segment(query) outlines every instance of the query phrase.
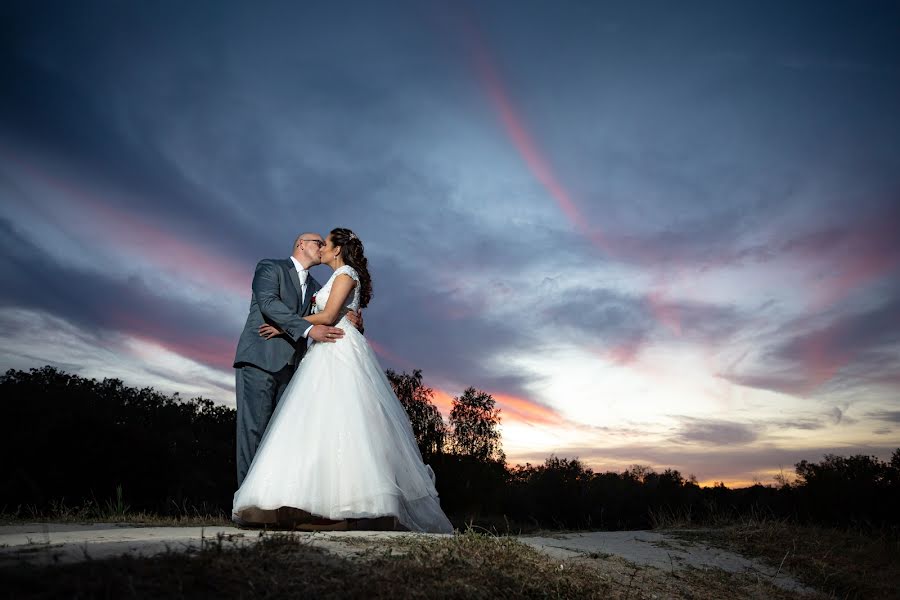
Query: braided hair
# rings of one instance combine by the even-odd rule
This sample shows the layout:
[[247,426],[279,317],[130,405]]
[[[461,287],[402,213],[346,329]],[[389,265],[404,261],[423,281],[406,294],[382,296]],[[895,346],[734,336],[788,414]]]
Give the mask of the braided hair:
[[364,248],[360,239],[348,228],[335,228],[330,233],[332,244],[341,247],[341,252],[344,263],[355,269],[360,278],[360,308],[365,308],[372,297],[372,282],[367,266],[367,259],[364,255]]

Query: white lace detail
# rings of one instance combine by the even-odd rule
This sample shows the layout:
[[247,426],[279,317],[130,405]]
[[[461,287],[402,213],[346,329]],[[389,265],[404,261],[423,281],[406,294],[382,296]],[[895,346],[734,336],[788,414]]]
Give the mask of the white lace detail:
[[349,311],[354,311],[358,310],[360,301],[360,281],[359,276],[355,270],[350,265],[344,265],[336,270],[322,288],[316,292],[315,299],[315,307],[314,312],[320,312],[325,308],[333,283],[338,275],[345,274],[351,277],[357,284],[348,296],[347,300],[342,311],[342,315]]

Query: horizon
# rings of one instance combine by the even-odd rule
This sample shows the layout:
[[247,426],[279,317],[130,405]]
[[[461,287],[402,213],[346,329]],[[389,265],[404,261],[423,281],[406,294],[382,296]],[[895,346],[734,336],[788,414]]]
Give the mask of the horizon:
[[[651,471],[660,474],[669,469],[679,472],[685,481],[693,480],[700,487],[712,487],[721,484],[731,489],[738,489],[760,485],[767,487],[775,487],[781,484],[777,477],[790,484],[797,481],[795,464],[790,464],[786,470],[783,466],[776,471],[771,471],[771,481],[765,481],[757,477],[749,481],[727,481],[720,479],[703,480],[696,478],[695,473],[685,473],[667,464],[620,463],[616,466],[601,463],[591,464],[582,460],[577,456],[559,456],[552,453],[546,456],[526,456],[521,460],[512,461],[508,460],[504,463],[508,469],[530,466],[534,467],[542,465],[554,456],[559,459],[577,460],[586,468],[590,469],[595,473],[605,473],[612,472],[621,474],[636,467],[649,467]],[[438,394],[432,393],[431,401],[439,411],[444,422],[449,426],[449,415],[454,397],[439,398],[447,395],[442,392]],[[172,397],[181,402],[190,402],[194,400],[212,400],[203,396],[187,397],[176,391],[168,393],[168,397]],[[800,459],[812,463],[821,462],[826,456],[806,457]],[[40,370],[47,367],[58,368],[53,365],[43,365],[20,371]],[[233,402],[218,402],[219,405],[234,409]],[[835,451],[827,454],[849,457],[849,455]],[[124,386],[133,388],[128,381],[121,381]],[[889,462],[889,458],[876,457],[885,462]],[[501,422],[499,428],[502,432],[502,424],[503,416],[501,412]],[[889,454],[892,456],[895,449],[890,449]],[[108,379],[119,379],[113,376]],[[900,446],[895,450],[900,451]]]
[[[897,5],[716,3],[619,5],[518,3],[398,2],[389,6],[208,3],[129,6],[91,2],[46,10],[14,2],[3,8],[0,71],[13,86],[0,97],[0,235],[5,285],[0,306],[0,369],[49,364],[86,377],[112,378],[234,406],[232,358],[247,311],[254,265],[262,258],[286,258],[296,234],[347,225],[363,240],[373,277],[373,303],[365,312],[366,334],[384,369],[421,370],[445,419],[451,399],[470,386],[491,394],[502,411],[503,447],[513,465],[557,456],[619,472],[633,464],[676,469],[703,482],[765,483],[800,460],[820,461],[825,454],[889,456],[900,441],[900,45],[892,26],[900,15]],[[329,269],[319,266],[310,273],[323,284]]]

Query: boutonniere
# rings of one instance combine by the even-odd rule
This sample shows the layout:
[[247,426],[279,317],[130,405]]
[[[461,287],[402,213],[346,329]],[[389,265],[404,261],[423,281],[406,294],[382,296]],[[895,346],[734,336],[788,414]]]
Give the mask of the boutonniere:
[[311,303],[311,311],[313,314],[317,313],[316,297],[317,296],[313,295],[310,301]]

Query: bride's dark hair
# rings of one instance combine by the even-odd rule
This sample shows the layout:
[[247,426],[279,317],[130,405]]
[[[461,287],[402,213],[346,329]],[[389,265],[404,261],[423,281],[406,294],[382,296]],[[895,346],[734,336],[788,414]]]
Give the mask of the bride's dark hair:
[[332,244],[341,247],[342,258],[345,263],[355,269],[360,278],[360,308],[366,307],[372,296],[372,286],[371,277],[368,271],[366,259],[362,242],[350,229],[342,228],[335,228],[330,233]]

